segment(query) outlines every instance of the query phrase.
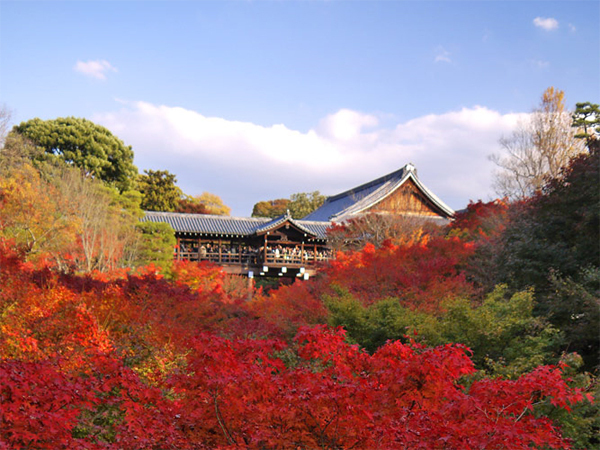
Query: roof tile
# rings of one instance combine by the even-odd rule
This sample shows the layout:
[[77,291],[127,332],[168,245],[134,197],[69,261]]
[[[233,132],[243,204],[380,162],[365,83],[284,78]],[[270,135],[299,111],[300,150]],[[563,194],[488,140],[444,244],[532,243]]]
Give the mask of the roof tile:
[[250,236],[255,234],[259,231],[274,228],[281,223],[288,219],[299,228],[320,239],[326,239],[326,231],[330,224],[329,222],[320,222],[299,220],[295,220],[285,215],[275,219],[267,218],[246,218],[197,214],[145,211],[145,217],[141,221],[160,222],[168,223],[176,232],[183,233],[193,233],[242,236]]

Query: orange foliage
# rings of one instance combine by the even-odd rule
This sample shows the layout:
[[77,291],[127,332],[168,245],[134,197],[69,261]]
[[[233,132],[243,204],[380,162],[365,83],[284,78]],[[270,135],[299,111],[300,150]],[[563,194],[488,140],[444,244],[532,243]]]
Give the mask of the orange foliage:
[[225,275],[221,267],[213,263],[206,261],[197,262],[183,261],[174,261],[172,268],[172,277],[174,281],[187,286],[192,290],[203,291],[212,291],[218,294],[222,294]]

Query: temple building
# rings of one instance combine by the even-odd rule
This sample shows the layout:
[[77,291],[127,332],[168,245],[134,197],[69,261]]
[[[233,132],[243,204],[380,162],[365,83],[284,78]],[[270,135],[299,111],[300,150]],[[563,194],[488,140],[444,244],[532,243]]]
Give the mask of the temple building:
[[331,224],[323,221],[294,220],[289,213],[276,218],[243,218],[223,216],[162,212],[146,212],[145,221],[166,222],[174,229],[177,240],[174,256],[177,260],[185,259],[193,261],[206,260],[221,264],[228,273],[255,276],[297,276],[305,278],[314,273],[317,263],[332,258],[332,253],[327,244],[326,230]]
[[367,214],[389,214],[414,217],[446,225],[455,212],[423,185],[417,176],[416,168],[410,163],[399,170],[326,199],[323,205],[301,220],[293,219],[289,212],[277,218],[244,218],[223,216],[147,211],[143,220],[168,223],[174,230],[177,240],[174,256],[178,260],[185,259],[195,261],[206,260],[221,264],[228,273],[252,276],[278,276],[307,278],[314,273],[318,264],[334,257],[327,241],[327,229],[334,223],[338,223]]
[[445,204],[418,179],[415,165],[407,164],[403,168],[382,177],[336,195],[327,198],[322,206],[304,218],[306,220],[341,223],[351,218],[370,213],[404,215],[402,216],[420,217],[426,220],[431,220],[441,224],[446,224],[454,216],[454,211]]

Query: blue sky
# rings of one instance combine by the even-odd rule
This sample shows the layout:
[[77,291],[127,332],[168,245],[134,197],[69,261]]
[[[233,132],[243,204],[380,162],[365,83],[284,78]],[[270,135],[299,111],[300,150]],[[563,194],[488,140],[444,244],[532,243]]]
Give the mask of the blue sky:
[[134,150],[138,169],[166,169],[176,174],[183,190],[191,195],[207,191],[220,195],[236,215],[249,215],[255,202],[315,189],[331,195],[414,162],[424,183],[453,208],[463,208],[470,199],[492,199],[491,179],[494,168],[487,156],[499,151],[498,139],[512,130],[519,118],[536,106],[543,91],[550,85],[565,91],[569,108],[579,101],[600,102],[600,3],[596,1],[361,1],[205,1],[62,1],[0,1],[0,101],[12,110],[15,124],[32,118],[84,117],[106,126]]

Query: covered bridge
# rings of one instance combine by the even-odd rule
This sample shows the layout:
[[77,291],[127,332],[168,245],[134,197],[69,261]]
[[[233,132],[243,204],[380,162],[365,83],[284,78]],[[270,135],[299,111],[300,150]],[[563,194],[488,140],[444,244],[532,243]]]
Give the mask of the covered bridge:
[[407,164],[399,170],[326,199],[323,205],[301,220],[293,219],[289,212],[277,218],[248,218],[165,212],[147,212],[143,220],[169,223],[174,230],[178,241],[174,258],[196,261],[206,260],[221,264],[228,273],[256,275],[294,276],[306,278],[315,271],[316,264],[334,257],[327,243],[327,229],[334,223],[338,223],[367,214],[382,214],[414,217],[444,225],[452,219],[454,211],[444,203],[418,179],[415,165]]
[[306,278],[313,272],[316,263],[332,258],[332,251],[327,247],[326,230],[331,223],[315,221],[296,220],[288,213],[274,219],[268,218],[245,218],[209,215],[162,212],[153,212],[149,211],[143,220],[147,221],[168,223],[175,231],[177,242],[175,250],[175,258],[196,261],[211,261],[222,265],[228,273],[262,275],[300,276]]

